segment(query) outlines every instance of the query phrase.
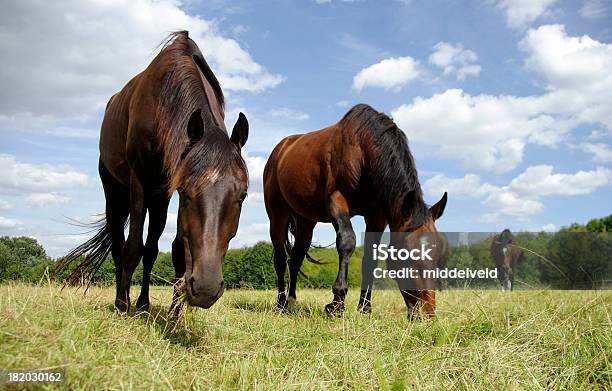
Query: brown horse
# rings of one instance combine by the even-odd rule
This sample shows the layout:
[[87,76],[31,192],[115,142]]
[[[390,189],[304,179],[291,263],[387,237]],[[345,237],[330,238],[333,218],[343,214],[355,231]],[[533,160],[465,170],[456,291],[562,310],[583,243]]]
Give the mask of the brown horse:
[[[222,265],[229,241],[236,233],[242,204],[248,187],[248,172],[240,151],[248,136],[248,122],[242,112],[229,138],[224,123],[224,98],[219,84],[196,44],[188,36],[188,32],[182,31],[171,34],[160,52],[146,69],[135,77],[108,102],[101,129],[99,169],[106,200],[106,217],[99,232],[91,239],[74,250],[63,259],[60,266],[64,266],[84,255],[84,259],[71,275],[69,281],[92,278],[108,254],[112,253],[116,274],[116,295],[115,306],[118,312],[125,313],[130,309],[129,291],[134,270],[143,257],[143,277],[141,293],[137,301],[137,309],[146,309],[149,305],[149,286],[151,270],[158,254],[158,241],[165,227],[169,200],[176,189],[179,194],[178,228],[172,254],[177,279],[185,276],[188,303],[208,309],[224,292]],[[147,239],[143,245],[144,222],[147,211],[149,218]],[[129,235],[125,241],[124,230],[129,215]]]
[[[327,128],[305,134],[289,136],[276,146],[267,162],[264,172],[264,194],[266,209],[270,222],[270,234],[274,249],[274,263],[278,280],[278,308],[285,309],[288,303],[285,287],[285,275],[287,260],[285,248],[289,230],[294,236],[293,246],[287,246],[289,258],[289,300],[295,300],[297,279],[303,260],[311,244],[313,230],[317,222],[331,222],[336,230],[336,245],[339,256],[339,271],[333,287],[333,301],[324,308],[328,314],[344,311],[344,300],[348,290],[347,279],[349,259],[356,246],[356,237],[349,218],[356,215],[364,216],[367,231],[382,233],[388,224],[393,232],[436,232],[434,221],[442,215],[447,201],[446,193],[436,205],[428,209],[424,201],[415,166],[405,135],[390,118],[366,105],[361,104],[352,108],[340,122]],[[435,309],[435,292],[424,291],[401,291],[410,311],[418,301],[424,302],[426,312],[433,314]],[[371,288],[362,284],[359,306],[360,310],[370,310]]]
[[495,236],[492,241],[490,250],[492,259],[494,260],[498,271],[498,277],[501,283],[503,290],[508,290],[512,291],[514,287],[514,276],[517,265],[523,260],[524,256],[523,252],[516,244],[514,237],[509,229],[504,229],[500,234]]

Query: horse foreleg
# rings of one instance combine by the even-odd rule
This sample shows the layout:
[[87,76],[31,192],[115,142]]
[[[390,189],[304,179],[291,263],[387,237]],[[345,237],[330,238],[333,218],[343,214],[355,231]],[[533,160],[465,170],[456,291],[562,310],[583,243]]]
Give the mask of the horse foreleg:
[[337,277],[332,288],[332,291],[334,296],[333,301],[325,306],[325,312],[328,314],[335,314],[344,311],[344,300],[348,290],[347,276],[350,257],[354,251],[356,244],[356,237],[351,224],[348,204],[341,192],[335,191],[330,198],[330,213],[332,217],[332,223],[337,233],[336,240],[336,246],[339,257],[339,268]]
[[287,237],[287,227],[288,217],[286,213],[283,213],[281,217],[277,213],[272,216],[269,211],[270,225],[270,235],[273,247],[273,258],[274,266],[277,277],[277,285],[278,289],[277,302],[277,308],[284,311],[287,307],[287,298],[285,290],[286,286],[285,279],[287,264],[287,256],[285,248],[285,245]]
[[[358,307],[358,311],[366,313],[371,312],[371,297],[373,286],[373,274],[375,266],[375,262],[366,262],[365,249],[364,250],[364,256],[362,260],[362,270],[361,289]],[[365,216],[366,228],[366,232],[370,235],[374,235],[372,238],[372,245],[379,244],[384,230],[386,226],[386,222],[384,216]]]
[[115,302],[115,306],[118,312],[122,314],[127,313],[130,308],[130,301],[129,292],[133,273],[139,262],[142,255],[144,246],[142,240],[144,221],[146,212],[143,188],[135,174],[133,172],[130,179],[130,224],[128,237],[123,247],[121,259],[122,261],[122,276]]
[[180,315],[182,304],[179,299],[184,293],[184,287],[180,287],[178,284],[179,280],[184,277],[186,269],[184,244],[181,238],[180,226],[177,220],[177,234],[172,244],[172,253],[171,253],[173,265],[175,270],[175,277],[172,302],[170,308],[170,315],[177,319]]
[[143,261],[143,272],[141,292],[136,304],[138,310],[146,310],[150,307],[149,290],[151,272],[159,252],[158,246],[158,242],[166,224],[167,212],[169,199],[164,196],[163,198],[149,203],[148,209],[149,213],[149,222],[147,238],[144,248]]

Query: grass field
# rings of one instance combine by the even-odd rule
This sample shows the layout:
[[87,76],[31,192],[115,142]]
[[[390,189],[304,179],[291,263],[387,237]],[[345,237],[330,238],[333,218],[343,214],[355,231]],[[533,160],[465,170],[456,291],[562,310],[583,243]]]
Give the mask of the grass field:
[[496,291],[445,291],[438,294],[438,320],[410,322],[399,292],[374,292],[374,313],[366,316],[355,311],[357,291],[349,292],[348,309],[342,318],[328,318],[322,314],[322,308],[331,298],[331,292],[320,290],[298,291],[298,302],[289,314],[280,314],[274,309],[275,291],[228,291],[212,309],[191,311],[178,325],[165,319],[171,295],[171,288],[152,288],[152,311],[121,317],[115,315],[112,306],[114,288],[92,288],[85,296],[82,290],[60,289],[56,286],[2,285],[0,289],[0,368],[13,369],[65,368],[67,389],[188,389],[424,389],[612,389],[612,326],[610,317],[612,291],[516,291],[509,294]]

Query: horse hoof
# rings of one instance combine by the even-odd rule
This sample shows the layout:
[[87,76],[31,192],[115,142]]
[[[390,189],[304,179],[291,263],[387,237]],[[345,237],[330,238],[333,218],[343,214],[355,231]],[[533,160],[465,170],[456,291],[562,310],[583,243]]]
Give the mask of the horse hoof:
[[145,302],[145,301],[138,300],[136,306],[137,304],[137,310],[140,311],[148,311],[150,307],[150,302],[148,301]]
[[287,302],[287,309],[291,309],[294,308],[297,299],[296,298],[296,297],[289,296],[287,299],[286,304]]
[[367,304],[363,305],[359,305],[357,309],[358,309],[358,311],[364,314],[370,314],[372,311],[371,305],[370,304]]
[[342,314],[345,308],[343,302],[334,302],[327,304],[325,307],[325,313],[328,315],[334,315],[338,316]]
[[277,308],[281,311],[286,311],[288,306],[288,301],[285,293],[283,292],[281,293],[279,293],[277,300]]
[[116,300],[115,303],[115,309],[117,314],[120,315],[126,315],[129,311],[129,303],[127,303],[121,300]]

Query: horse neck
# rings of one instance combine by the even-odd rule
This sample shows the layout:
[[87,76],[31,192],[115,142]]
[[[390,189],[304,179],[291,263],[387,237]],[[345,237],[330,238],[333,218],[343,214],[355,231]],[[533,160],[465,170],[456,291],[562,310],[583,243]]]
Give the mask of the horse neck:
[[[369,185],[373,187],[377,196],[379,204],[383,206],[387,218],[391,227],[400,227],[403,223],[404,217],[402,214],[402,207],[404,198],[412,189],[417,191],[414,207],[419,208],[424,207],[424,202],[422,198],[422,193],[418,177],[410,177],[417,174],[412,167],[404,167],[403,163],[384,165],[390,160],[400,160],[385,155],[374,148],[362,147],[364,154],[364,167],[371,182]],[[413,164],[413,158],[409,159]]]

